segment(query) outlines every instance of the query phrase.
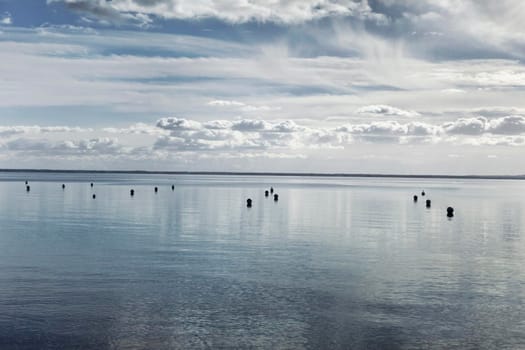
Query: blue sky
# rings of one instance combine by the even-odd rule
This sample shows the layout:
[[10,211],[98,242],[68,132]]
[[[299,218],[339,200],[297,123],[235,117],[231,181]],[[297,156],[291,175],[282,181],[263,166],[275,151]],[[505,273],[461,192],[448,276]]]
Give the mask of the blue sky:
[[207,0],[0,0],[0,168],[26,168],[266,171],[488,174],[525,174],[525,164],[522,160],[525,143],[525,68],[522,63],[525,52],[525,4],[519,1],[429,0],[274,0]]

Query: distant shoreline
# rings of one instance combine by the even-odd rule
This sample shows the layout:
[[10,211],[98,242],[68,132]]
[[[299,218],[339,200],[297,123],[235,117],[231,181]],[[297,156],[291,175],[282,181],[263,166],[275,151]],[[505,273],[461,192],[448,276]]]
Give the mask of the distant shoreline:
[[356,173],[317,173],[273,172],[237,172],[233,171],[229,172],[207,171],[156,171],[134,170],[68,170],[46,169],[0,169],[0,173],[68,173],[73,174],[77,173],[82,174],[140,174],[163,175],[206,175],[229,176],[271,176],[294,177],[334,177],[357,178],[387,178],[442,179],[482,179],[505,180],[525,180],[525,175],[440,175],[418,174],[378,174]]

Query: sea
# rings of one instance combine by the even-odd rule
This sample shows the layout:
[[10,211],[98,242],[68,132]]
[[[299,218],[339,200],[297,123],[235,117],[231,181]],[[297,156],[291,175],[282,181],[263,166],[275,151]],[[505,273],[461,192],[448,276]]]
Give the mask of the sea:
[[[0,350],[50,349],[525,349],[525,180],[350,178],[338,177],[126,174],[96,173],[0,173]],[[272,187],[279,197],[264,196]],[[447,217],[447,207],[454,207],[454,217]]]

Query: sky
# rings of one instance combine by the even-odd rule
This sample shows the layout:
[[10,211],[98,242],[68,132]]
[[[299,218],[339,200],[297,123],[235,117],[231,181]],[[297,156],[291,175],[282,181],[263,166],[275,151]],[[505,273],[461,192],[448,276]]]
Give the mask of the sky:
[[417,174],[525,174],[525,2],[518,0],[87,0],[0,0],[0,168],[282,172]]

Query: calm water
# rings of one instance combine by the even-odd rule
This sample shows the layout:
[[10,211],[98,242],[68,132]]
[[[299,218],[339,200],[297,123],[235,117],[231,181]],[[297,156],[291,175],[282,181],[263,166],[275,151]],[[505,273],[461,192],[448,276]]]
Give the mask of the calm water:
[[[0,174],[0,349],[153,349],[228,348],[303,349],[525,349],[525,182],[501,181],[414,180],[205,176],[46,174]],[[426,209],[423,198],[415,205],[411,196],[425,189],[433,207]],[[264,192],[271,184],[280,195],[279,202],[264,198]],[[451,221],[445,214],[447,205],[456,207],[456,215]],[[248,196],[255,200],[251,210],[244,206]],[[29,179],[32,191],[26,194],[24,181]],[[135,188],[135,197],[129,197],[129,189]]]

